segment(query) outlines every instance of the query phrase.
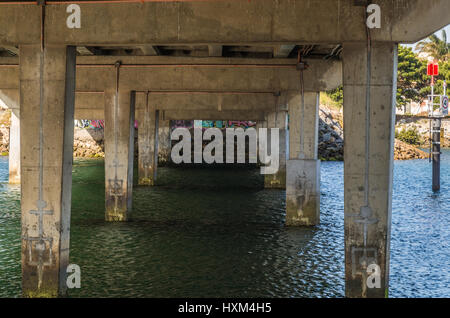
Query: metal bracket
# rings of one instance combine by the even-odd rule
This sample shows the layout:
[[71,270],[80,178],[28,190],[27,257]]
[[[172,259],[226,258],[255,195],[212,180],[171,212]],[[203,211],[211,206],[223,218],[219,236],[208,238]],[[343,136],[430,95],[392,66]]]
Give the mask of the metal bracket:
[[298,62],[296,66],[297,71],[298,70],[302,70],[301,71],[305,70],[310,66],[305,62]]

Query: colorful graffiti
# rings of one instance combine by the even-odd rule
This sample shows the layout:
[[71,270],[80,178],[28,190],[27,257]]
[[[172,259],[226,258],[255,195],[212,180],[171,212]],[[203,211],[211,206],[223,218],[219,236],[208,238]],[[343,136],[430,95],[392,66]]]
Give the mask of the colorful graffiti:
[[[202,129],[211,128],[241,128],[246,129],[250,127],[255,127],[257,122],[249,121],[229,121],[215,120],[217,121],[211,120],[202,120]],[[194,128],[194,121],[184,120],[174,120],[171,125],[172,129],[179,128]]]
[[[241,128],[245,129],[256,126],[256,122],[250,121],[242,121],[208,120],[200,121],[203,129],[210,128]],[[104,120],[94,120],[84,119],[82,120],[75,120],[75,127],[87,129],[87,128],[96,129],[104,129]],[[171,125],[172,129],[179,128],[194,128],[194,120],[172,120]],[[135,124],[135,128],[138,128],[138,122],[136,119]]]
[[87,129],[86,128],[100,129],[104,129],[104,120],[75,120],[75,127]]
[[[75,127],[86,129],[88,128],[95,129],[104,129],[104,120],[75,120]],[[138,127],[138,122],[139,121],[135,120],[135,125],[134,125],[137,130]]]

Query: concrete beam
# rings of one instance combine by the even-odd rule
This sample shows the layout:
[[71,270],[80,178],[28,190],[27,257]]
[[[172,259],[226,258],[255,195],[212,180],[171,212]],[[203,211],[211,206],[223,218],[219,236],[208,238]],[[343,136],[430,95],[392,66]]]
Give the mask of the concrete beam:
[[[255,64],[232,64],[233,60],[229,60],[222,64],[124,64],[120,69],[120,79],[121,87],[139,91],[210,91],[233,92],[275,92],[287,90],[300,91],[299,72],[294,64],[267,64],[267,59],[265,63]],[[342,66],[339,61],[307,60],[309,68],[304,71],[304,91],[324,91],[336,88],[342,83]],[[114,64],[88,64],[77,64],[77,91],[103,91],[115,85],[114,81],[115,71]],[[0,88],[18,88],[18,67],[10,64],[0,64]],[[93,56],[92,61],[98,61],[98,57]],[[83,61],[88,61],[90,57],[84,57]]]
[[[320,0],[310,1],[296,0],[274,1],[270,0],[248,1],[222,0],[224,1],[189,1],[183,2],[173,1],[144,1],[113,3],[80,3],[82,28],[76,29],[66,28],[67,12],[67,5],[60,2],[47,1],[46,12],[45,39],[48,44],[95,45],[122,45],[217,44],[252,44],[256,43],[299,44],[341,43],[348,41],[366,41],[366,6],[357,4],[350,0]],[[382,17],[382,27],[371,31],[373,40],[395,42],[415,42],[450,23],[450,10],[447,0],[415,0],[409,1],[379,0]],[[40,42],[40,8],[33,0],[23,4],[3,4],[0,13],[0,44],[23,44]]]
[[[207,120],[201,114],[208,117],[213,116],[218,116],[217,120],[226,116],[232,117],[223,119],[245,119],[246,117],[235,118],[241,114],[251,114],[252,117],[260,117],[259,113],[270,112],[277,108],[278,98],[273,93],[240,93],[232,94],[210,93],[200,93],[196,92],[186,93],[149,93],[149,105],[154,108],[165,112],[167,118],[173,118],[180,114],[184,117],[186,112],[193,112],[201,116],[195,119],[201,118]],[[76,92],[75,97],[75,119],[104,119],[105,96],[103,92]],[[15,89],[0,89],[0,97],[11,108],[19,110],[18,100],[19,90]],[[137,111],[144,109],[146,100],[145,93],[139,91],[136,95],[136,104],[135,106]],[[139,120],[140,113],[138,112],[135,117]],[[174,118],[177,119],[189,119],[187,118]]]
[[[234,111],[239,110],[268,111],[276,109],[277,97],[271,93],[232,93],[184,92],[173,93],[157,92],[149,93],[149,105],[158,110],[184,110],[186,109],[199,111],[203,110],[216,111]],[[145,106],[145,93],[139,93],[137,96],[137,108],[142,110]]]
[[[171,110],[162,112],[163,120],[237,120],[241,120],[264,121],[266,113],[258,111],[239,110],[233,111],[227,111],[193,110],[186,109],[184,110]],[[79,109],[75,111],[75,119],[99,119],[97,120],[105,119],[104,111],[99,109]]]
[[256,121],[265,119],[265,113],[256,111],[239,111],[241,110],[233,111],[202,111],[182,110],[177,111],[163,111],[163,119],[166,120],[247,120]]

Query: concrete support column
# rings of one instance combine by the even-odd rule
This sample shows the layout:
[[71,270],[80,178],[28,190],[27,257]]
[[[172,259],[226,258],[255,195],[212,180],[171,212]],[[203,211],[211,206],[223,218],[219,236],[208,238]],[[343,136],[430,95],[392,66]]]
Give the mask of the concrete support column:
[[[170,159],[171,148],[170,131],[170,120],[165,120],[160,118],[159,123],[159,141],[158,148],[159,152],[158,157],[158,161],[163,164],[169,163]],[[164,116],[159,116],[162,117]]]
[[133,165],[134,155],[135,91],[113,90],[107,90],[105,93],[105,219],[108,221],[127,221],[132,208]]
[[66,292],[66,271],[69,260],[69,249],[73,148],[76,52],[75,47],[47,45],[43,51],[40,45],[21,45],[20,50],[20,64],[21,146],[21,170],[22,174],[21,193],[22,225],[22,292],[25,297],[55,297]]
[[153,186],[155,183],[157,175],[158,151],[158,143],[159,117],[159,110],[156,110],[147,103],[146,108],[140,111],[139,117],[140,119],[138,128],[139,168],[138,172],[139,178],[138,185],[144,185]]
[[9,184],[20,184],[20,109],[11,109],[11,120],[9,140]]
[[[265,188],[286,189],[286,122],[287,124],[286,117],[287,116],[286,111],[278,111],[267,114],[267,124],[268,130],[267,135],[267,139],[269,142],[271,139],[271,133],[270,128],[279,128],[279,168],[277,173],[273,174],[269,174],[265,175]],[[270,142],[268,144],[268,153],[270,153]]]
[[397,45],[392,43],[372,43],[369,51],[367,43],[345,43],[343,51],[344,115],[344,138],[345,142],[344,155],[345,253],[346,297],[386,297],[388,290],[392,191],[394,135],[397,65]]
[[305,92],[304,95],[297,93],[288,94],[289,123],[289,159],[287,163],[286,206],[286,225],[293,226],[310,226],[319,224],[320,218],[320,160],[317,159],[318,145],[319,94],[316,92]]

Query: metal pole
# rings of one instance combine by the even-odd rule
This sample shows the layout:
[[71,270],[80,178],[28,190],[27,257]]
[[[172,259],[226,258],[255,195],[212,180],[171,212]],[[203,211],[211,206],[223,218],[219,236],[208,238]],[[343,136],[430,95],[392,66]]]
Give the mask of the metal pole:
[[432,170],[432,190],[435,192],[440,190],[440,148],[441,118],[434,118],[432,122],[432,134],[433,138],[432,143],[433,144],[432,149],[432,159],[433,163]]

